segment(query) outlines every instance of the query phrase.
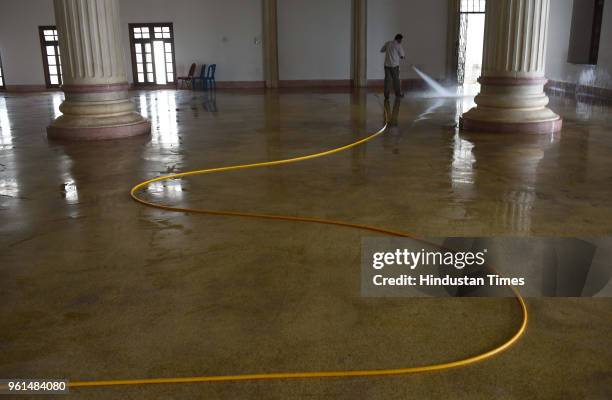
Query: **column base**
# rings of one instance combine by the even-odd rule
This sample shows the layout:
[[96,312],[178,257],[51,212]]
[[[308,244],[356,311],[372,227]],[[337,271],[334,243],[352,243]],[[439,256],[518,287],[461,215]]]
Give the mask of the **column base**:
[[501,133],[521,133],[544,134],[554,133],[560,131],[562,127],[562,120],[560,117],[556,119],[552,120],[536,122],[513,122],[476,120],[464,117],[460,118],[460,129],[465,131],[478,132]]
[[56,125],[52,125],[47,128],[47,135],[49,139],[56,140],[78,140],[82,141],[89,140],[105,140],[126,138],[150,133],[151,129],[151,125],[149,121],[144,119],[138,122],[129,124],[112,126],[82,127],[75,127]]
[[478,79],[481,84],[481,90],[475,99],[476,106],[464,114],[460,121],[460,128],[464,131],[500,133],[524,133],[547,134],[558,132],[562,127],[562,118],[547,107],[549,100],[544,91],[545,78],[541,77],[524,78],[484,76]]
[[60,106],[60,110],[63,114],[54,121],[47,129],[48,138],[60,140],[101,140],[125,138],[150,133],[151,123],[136,112],[134,104],[129,100],[128,89],[128,84],[124,82],[110,84],[74,85],[65,85],[61,87],[65,93],[65,100]]

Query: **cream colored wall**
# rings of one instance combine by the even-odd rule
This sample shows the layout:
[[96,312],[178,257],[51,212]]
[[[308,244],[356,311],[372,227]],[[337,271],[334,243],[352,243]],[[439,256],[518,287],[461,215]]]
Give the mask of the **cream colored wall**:
[[351,0],[278,0],[278,34],[279,80],[350,80],[351,62]]
[[[184,72],[192,62],[203,63],[217,62],[217,79],[224,81],[263,81],[261,35],[261,0],[121,0],[121,21],[124,31],[124,48],[129,82],[133,81],[129,49],[128,23],[137,22],[173,22],[175,31],[176,60],[178,73]],[[52,0],[0,0],[0,48],[7,85],[45,85],[38,29],[39,25],[55,25]]]
[[44,25],[54,25],[53,4],[52,0],[0,0],[0,53],[2,57],[3,70],[5,79],[7,85],[45,85],[45,81],[38,27]]
[[404,37],[403,47],[406,53],[406,59],[401,71],[401,77],[406,78],[418,78],[410,66],[414,64],[420,66],[423,71],[436,79],[441,79],[445,78],[447,47],[448,0],[407,1],[403,0],[369,0],[368,5],[368,32],[367,36],[368,46],[368,79],[384,79],[384,55],[380,53],[380,49],[385,42],[393,39],[397,33],[402,33]]
[[[262,7],[261,0],[128,0],[121,0],[121,16],[124,28],[126,58],[129,59],[128,23],[147,22],[170,22],[174,23],[177,72],[185,74],[192,62],[210,64],[217,63],[216,78],[221,81],[263,81],[261,36],[262,32],[261,17]],[[128,68],[131,82],[131,66]]]
[[605,2],[598,62],[597,66],[574,65],[567,62],[572,15],[573,0],[552,0],[548,36],[548,44],[546,74],[549,79],[553,80],[612,89],[612,46],[609,42],[612,38],[612,1]]
[[[129,60],[127,22],[173,22],[175,27],[176,60],[179,71],[185,70],[191,62],[215,62],[219,65],[218,79],[228,81],[263,81],[261,37],[261,0],[121,0],[126,64]],[[350,0],[279,0],[279,48],[282,79],[350,79]],[[369,0],[368,5],[368,79],[383,79],[383,58],[379,51],[381,45],[399,32],[404,33],[407,61],[402,73],[402,77],[415,77],[408,65],[415,63],[434,78],[443,78],[445,73],[446,49],[447,0],[414,1],[398,0]],[[37,26],[54,24],[52,0],[1,0],[0,5],[0,51],[7,85],[44,85],[44,77]],[[547,76],[551,79],[612,88],[612,49],[607,38],[612,38],[612,1],[606,1],[599,61],[597,68],[573,65],[566,62],[571,22],[572,0],[552,0],[547,58]],[[128,74],[131,81],[131,67]]]
[[[173,22],[175,29],[176,61],[178,72],[184,72],[192,62],[203,63],[217,62],[218,66],[218,81],[263,81],[261,34],[261,0],[121,0],[121,8],[125,55],[129,80],[132,81],[127,24],[133,22]],[[279,54],[280,80],[350,80],[351,40],[351,0],[279,0]],[[437,78],[444,77],[445,61],[447,0],[410,1],[400,0],[370,0],[368,8],[368,78],[381,79],[383,75],[382,58],[378,51],[382,43],[401,31],[406,35],[405,46],[408,56],[407,62],[421,65],[425,71]],[[44,85],[44,77],[37,29],[39,25],[54,24],[52,0],[1,0],[0,5],[0,43],[6,78],[9,85]],[[403,77],[414,77],[411,70],[404,68]]]

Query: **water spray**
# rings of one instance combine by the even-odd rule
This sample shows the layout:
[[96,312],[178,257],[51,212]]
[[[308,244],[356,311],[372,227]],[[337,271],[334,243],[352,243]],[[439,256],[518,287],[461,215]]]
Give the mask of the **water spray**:
[[414,65],[412,65],[413,70],[430,86],[433,91],[441,97],[455,97],[455,95],[443,87],[436,81],[432,78],[423,72],[418,68]]

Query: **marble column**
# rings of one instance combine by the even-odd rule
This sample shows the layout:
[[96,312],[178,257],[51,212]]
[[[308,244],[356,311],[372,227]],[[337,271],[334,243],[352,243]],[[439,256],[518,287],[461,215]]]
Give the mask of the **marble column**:
[[265,87],[269,88],[277,88],[279,84],[278,59],[277,6],[277,0],[263,0],[262,4],[263,8],[263,46]]
[[487,2],[482,76],[479,79],[481,90],[475,101],[477,106],[463,115],[460,128],[469,131],[499,132],[552,133],[561,129],[562,121],[560,117],[546,107],[549,100],[544,92],[545,78],[545,62],[550,0],[496,0]]
[[352,3],[352,83],[354,87],[367,87],[367,0],[353,0]]
[[120,25],[118,0],[54,0],[54,7],[62,60],[63,80],[62,90],[65,94],[65,100],[60,107],[62,114],[47,129],[48,137],[54,139],[87,140],[110,139],[121,138],[150,133],[150,123],[135,111],[135,107],[128,97],[128,85],[121,39],[122,30]]

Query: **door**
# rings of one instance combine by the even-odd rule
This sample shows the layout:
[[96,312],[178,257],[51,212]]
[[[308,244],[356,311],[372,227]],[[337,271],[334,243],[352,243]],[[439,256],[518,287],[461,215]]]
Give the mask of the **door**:
[[460,85],[475,83],[481,72],[482,56],[482,51],[484,43],[484,27],[486,4],[486,0],[460,0],[457,49],[457,80]]
[[457,81],[459,85],[463,85],[465,80],[465,62],[466,58],[467,38],[468,14],[464,13],[460,13],[459,18],[459,36],[457,52]]
[[175,71],[175,65],[173,27],[171,23],[153,23],[149,24],[129,24],[133,72],[133,78],[135,85],[172,85],[176,82]]
[[60,50],[57,30],[55,26],[39,26],[39,32],[45,77],[45,79],[47,88],[59,88],[62,83],[62,74]]

